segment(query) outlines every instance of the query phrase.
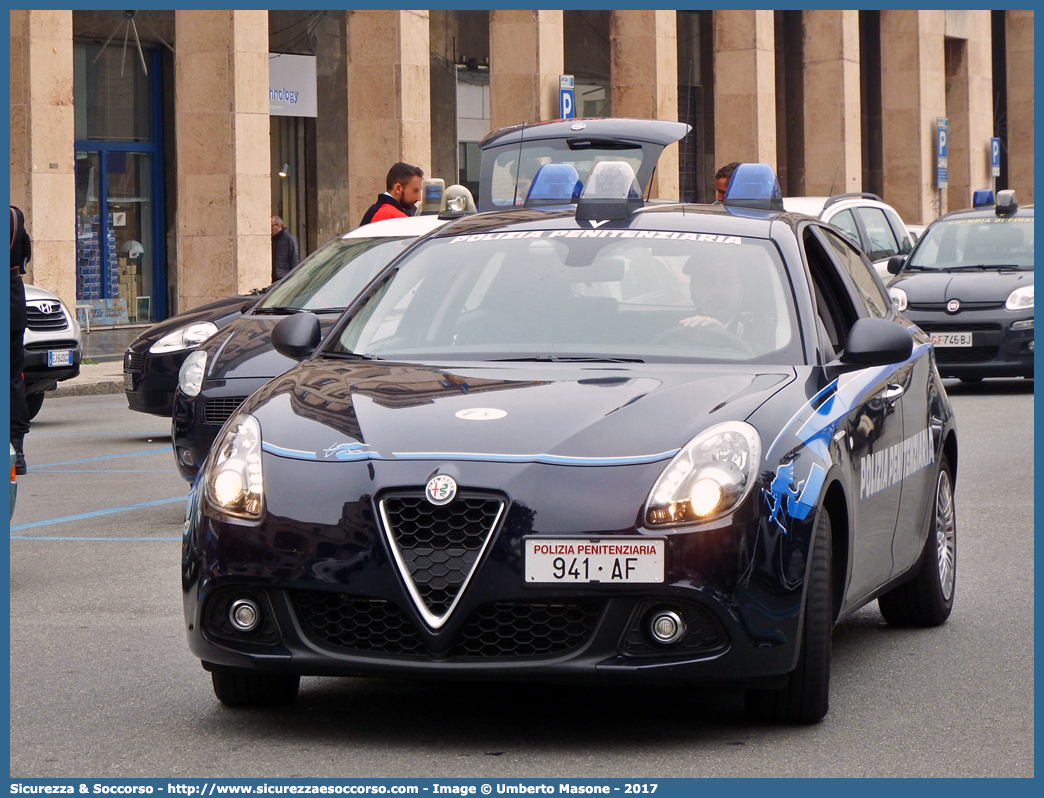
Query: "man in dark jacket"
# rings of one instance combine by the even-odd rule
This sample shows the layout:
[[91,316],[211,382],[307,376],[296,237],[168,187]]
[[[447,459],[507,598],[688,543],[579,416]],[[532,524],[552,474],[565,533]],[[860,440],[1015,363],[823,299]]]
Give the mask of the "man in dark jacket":
[[11,205],[10,329],[11,394],[10,409],[10,440],[16,451],[16,474],[28,473],[23,448],[24,437],[30,427],[23,375],[24,365],[24,334],[27,322],[26,300],[22,275],[31,256],[31,242],[25,227],[22,211]]
[[271,221],[272,247],[272,282],[279,280],[297,266],[300,260],[298,240],[283,226],[283,220],[278,216],[272,216]]
[[386,178],[386,192],[379,195],[376,202],[366,211],[360,225],[385,219],[405,217],[414,215],[415,208],[422,195],[423,172],[420,168],[406,163],[398,162],[391,167]]

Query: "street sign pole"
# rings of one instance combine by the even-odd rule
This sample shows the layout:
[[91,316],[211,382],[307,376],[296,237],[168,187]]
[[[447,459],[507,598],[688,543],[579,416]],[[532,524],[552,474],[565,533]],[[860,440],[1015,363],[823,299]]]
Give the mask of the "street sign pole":
[[996,198],[996,182],[1000,172],[1000,139],[994,136],[990,141],[991,182],[991,188],[994,198]]
[[575,118],[574,91],[574,75],[560,75],[560,90],[559,94],[560,106],[560,111],[559,118],[564,119],[568,119]]
[[944,212],[943,197],[943,191],[948,185],[947,155],[948,149],[948,119],[943,117],[937,117],[936,141],[937,169],[936,185],[938,192],[940,217]]

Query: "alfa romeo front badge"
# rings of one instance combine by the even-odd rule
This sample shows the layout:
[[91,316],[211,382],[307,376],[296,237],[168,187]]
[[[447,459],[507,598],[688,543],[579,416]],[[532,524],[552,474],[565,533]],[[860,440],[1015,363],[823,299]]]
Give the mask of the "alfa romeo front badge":
[[453,478],[447,475],[437,475],[428,481],[425,492],[427,500],[433,505],[440,506],[450,503],[454,498],[457,492],[457,485]]

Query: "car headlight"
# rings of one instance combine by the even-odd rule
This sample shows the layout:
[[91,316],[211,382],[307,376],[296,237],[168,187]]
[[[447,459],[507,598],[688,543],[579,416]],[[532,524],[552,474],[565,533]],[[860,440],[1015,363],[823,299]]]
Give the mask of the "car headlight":
[[1007,299],[1005,305],[1008,310],[1017,310],[1032,309],[1034,306],[1034,285],[1029,285],[1017,289],[1012,292]]
[[207,351],[195,351],[187,357],[179,372],[179,388],[185,396],[194,397],[200,393],[205,373]]
[[656,481],[646,503],[645,520],[651,526],[711,520],[731,511],[745,499],[753,487],[761,457],[761,440],[755,428],[744,422],[725,422],[704,431],[682,448]]
[[199,322],[184,326],[162,337],[150,346],[149,351],[156,354],[172,352],[195,347],[217,332],[217,326],[211,322]]
[[887,289],[897,312],[902,312],[908,307],[908,300],[906,292],[901,289],[891,287]]
[[205,482],[207,499],[216,507],[227,514],[250,519],[259,519],[263,511],[263,486],[260,425],[256,418],[248,414],[240,414],[227,428],[219,443],[213,448]]

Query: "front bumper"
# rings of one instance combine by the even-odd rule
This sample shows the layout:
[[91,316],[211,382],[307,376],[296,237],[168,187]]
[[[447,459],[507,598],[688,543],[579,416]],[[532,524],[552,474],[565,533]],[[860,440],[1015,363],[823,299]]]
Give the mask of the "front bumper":
[[[29,342],[25,349],[25,358],[23,370],[26,394],[32,394],[54,389],[58,382],[70,379],[79,375],[82,356],[82,347],[78,341],[71,340],[67,341]],[[71,352],[70,365],[56,366],[49,366],[49,351]]]
[[[373,501],[387,486],[424,485],[431,464],[377,464],[372,478],[360,464],[301,463],[265,455],[265,484],[280,484],[284,499],[269,502],[267,518],[259,525],[236,522],[203,511],[200,485],[192,492],[183,545],[184,616],[190,649],[208,666],[308,675],[377,675],[426,678],[702,682],[769,686],[796,666],[804,582],[779,573],[780,564],[806,556],[814,518],[793,524],[786,534],[767,522],[757,489],[734,516],[698,527],[657,531],[598,522],[609,515],[598,508],[580,517],[538,497],[563,476],[556,466],[497,466],[498,482],[510,486],[507,508],[456,607],[443,627],[431,629],[419,615],[398,570]],[[604,540],[623,534],[665,538],[665,581],[661,584],[525,584],[522,538],[543,535],[577,535]],[[621,506],[641,507],[640,489],[661,465],[598,468],[599,495],[621,497]],[[664,609],[675,611],[686,620],[686,635],[673,645],[658,645],[647,631],[652,615]],[[238,633],[228,622],[228,607],[245,596],[262,608],[263,624],[253,633]],[[478,465],[459,464],[461,485],[480,480]]]
[[971,347],[956,347],[936,346],[935,351],[936,363],[941,376],[964,378],[995,377],[1032,377],[1034,368],[1034,347],[1033,310],[1014,312],[1001,308],[988,310],[970,310],[953,315],[943,312],[928,312],[911,309],[904,311],[904,315],[927,333],[946,332],[971,332],[974,340]]
[[125,353],[123,368],[125,393],[130,409],[140,412],[171,417],[175,393],[177,389],[179,370],[192,349],[181,350],[163,354],[155,354],[148,351],[154,341],[150,340],[143,341],[139,340],[132,343]]

